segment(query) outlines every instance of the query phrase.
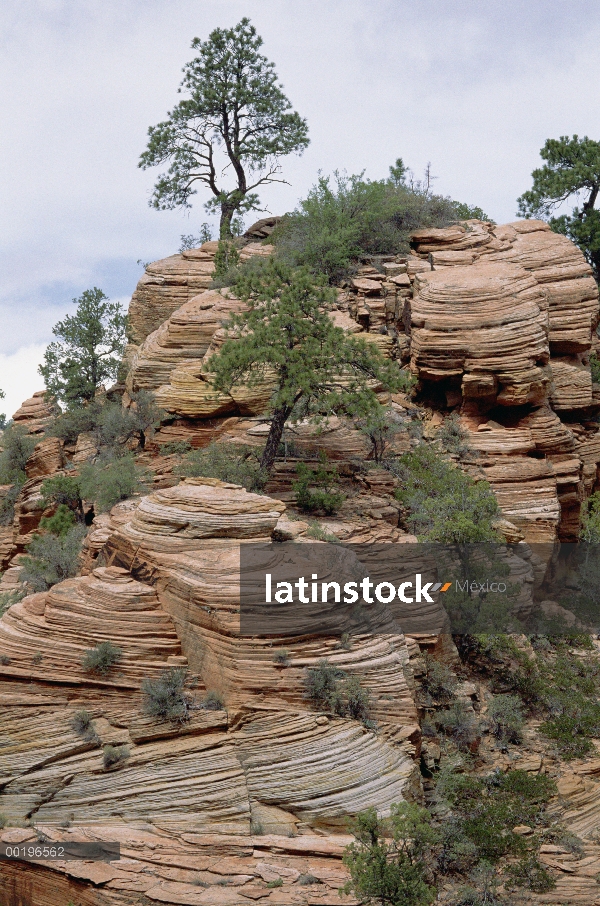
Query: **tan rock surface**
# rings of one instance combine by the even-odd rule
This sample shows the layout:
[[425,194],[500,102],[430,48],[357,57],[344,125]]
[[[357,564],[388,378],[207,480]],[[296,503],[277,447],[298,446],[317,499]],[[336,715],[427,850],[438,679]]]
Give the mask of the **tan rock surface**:
[[133,390],[144,389],[153,390],[168,382],[171,371],[189,361],[198,362],[204,358],[215,332],[233,314],[244,310],[245,305],[228,293],[227,297],[216,290],[209,290],[195,296],[171,314],[141,345],[132,363],[129,379]]
[[[171,316],[176,310],[203,291],[210,288],[214,272],[214,257],[218,246],[218,242],[206,242],[199,248],[187,250],[182,253],[152,263],[148,265],[133,294],[129,310],[129,330],[132,343],[139,346]],[[255,241],[246,245],[241,251],[240,256],[242,260],[255,256],[268,257],[273,248]]]
[[27,429],[28,433],[33,434],[43,433],[45,428],[58,411],[56,405],[51,402],[46,402],[45,397],[46,392],[42,390],[34,393],[32,397],[24,401],[18,410],[13,414],[13,421],[17,424]]

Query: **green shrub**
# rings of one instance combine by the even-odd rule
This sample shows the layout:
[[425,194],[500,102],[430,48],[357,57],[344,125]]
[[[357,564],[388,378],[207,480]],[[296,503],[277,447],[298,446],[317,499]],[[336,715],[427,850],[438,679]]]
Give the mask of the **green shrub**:
[[285,649],[281,649],[274,652],[273,659],[276,664],[283,665],[287,665],[289,661],[289,652]]
[[311,512],[321,510],[327,515],[331,515],[337,512],[345,500],[345,495],[339,492],[339,476],[335,467],[328,466],[326,456],[322,452],[319,464],[316,469],[312,469],[303,462],[298,462],[295,469],[299,479],[292,483],[296,504],[300,510]]
[[463,832],[477,848],[479,857],[494,862],[509,854],[520,856],[526,854],[528,845],[526,840],[513,832],[512,828],[523,824],[533,827],[543,823],[546,804],[556,792],[556,785],[547,775],[531,775],[524,771],[514,770],[504,774],[496,772],[485,777],[476,777],[472,775],[439,773],[438,790],[450,804]]
[[25,482],[26,477],[24,472],[16,475],[11,486],[0,500],[0,525],[6,526],[11,525],[15,517],[15,505],[18,497]]
[[203,700],[202,707],[206,710],[224,710],[224,704],[223,700],[219,694],[213,691],[209,691]]
[[479,857],[478,849],[465,832],[460,821],[455,817],[451,817],[442,823],[440,830],[440,848],[438,856],[438,867],[444,873],[458,873],[463,874],[470,870],[477,862]]
[[44,480],[41,486],[42,505],[45,509],[53,504],[59,506],[64,505],[79,515],[80,521],[83,521],[83,513],[79,482],[77,478],[64,474],[59,474]]
[[491,218],[478,206],[471,206],[465,203],[454,201],[453,203],[457,220],[466,220],[475,219],[495,224],[495,221]]
[[57,417],[47,428],[46,433],[50,436],[60,437],[67,445],[75,444],[79,435],[83,433],[96,433],[99,427],[103,409],[103,404],[97,400],[92,400],[87,404],[68,409]]
[[530,854],[517,862],[508,866],[505,873],[507,880],[506,886],[510,889],[511,887],[526,888],[536,893],[545,893],[555,888],[556,884],[554,879],[547,870],[539,861],[535,855]]
[[105,768],[109,768],[121,763],[130,757],[130,750],[126,745],[114,746],[109,744],[104,746],[103,751],[103,764]]
[[446,735],[452,738],[459,750],[464,752],[469,751],[481,736],[481,731],[479,722],[471,709],[463,701],[455,701],[447,710],[436,713],[435,718],[436,725],[444,731]]
[[12,591],[0,591],[0,617],[14,604],[22,600],[25,596],[27,592],[23,587]]
[[0,484],[11,484],[20,479],[25,471],[26,464],[34,450],[37,440],[28,434],[25,429],[17,425],[13,424],[3,432],[0,442],[2,449],[0,453]]
[[212,229],[209,223],[204,222],[200,225],[198,237],[193,235],[194,234],[180,235],[181,244],[179,248],[179,252],[182,253],[183,251],[196,248],[202,245],[206,242],[211,241],[213,237]]
[[216,478],[222,481],[243,486],[247,491],[259,491],[263,489],[268,476],[260,467],[258,455],[256,448],[235,444],[220,444],[213,442],[206,448],[193,451],[185,457],[179,467],[175,470],[177,474],[183,477],[199,477]]
[[314,668],[308,668],[306,676],[306,688],[308,697],[318,705],[329,708],[333,697],[337,691],[338,681],[346,676],[345,672],[331,665],[327,660],[324,659],[319,661],[318,665]]
[[458,898],[452,906],[508,906],[504,898],[500,899],[496,893],[500,883],[493,864],[486,860],[482,860],[475,868],[471,875],[471,879],[475,886],[468,885],[460,887]]
[[436,703],[448,703],[453,699],[458,682],[456,676],[447,665],[430,656],[425,656],[425,673],[421,681],[422,688]]
[[160,677],[154,680],[147,678],[142,681],[143,706],[144,712],[149,716],[171,721],[182,723],[189,719],[189,707],[187,698],[183,691],[186,679],[186,673],[184,669],[172,668],[163,672]]
[[321,660],[315,668],[308,668],[306,675],[306,688],[307,696],[321,708],[342,716],[364,722],[368,721],[370,700],[368,691],[361,687],[359,679],[356,675],[348,677],[345,671],[335,667],[326,660]]
[[305,873],[300,875],[296,880],[297,885],[306,886],[322,883],[319,878],[309,873]]
[[374,463],[379,464],[384,461],[390,445],[394,440],[401,428],[402,423],[391,407],[385,409],[382,405],[378,404],[369,411],[367,416],[355,420],[355,424],[371,443],[371,455]]
[[76,734],[90,741],[95,739],[95,734],[92,721],[93,719],[91,713],[84,709],[81,709],[76,712],[71,722],[71,726]]
[[91,649],[85,652],[82,663],[85,670],[96,673],[102,676],[106,675],[118,662],[121,658],[122,652],[120,648],[114,645],[109,641],[103,641]]
[[36,591],[45,591],[57,583],[77,575],[82,542],[86,532],[85,526],[76,525],[71,527],[62,535],[57,535],[48,533],[34,536],[27,549],[27,556],[22,559],[23,569],[19,579]]
[[80,484],[82,497],[86,500],[93,501],[96,511],[101,513],[109,511],[114,505],[139,493],[144,489],[145,475],[136,465],[133,455],[128,454],[107,462],[85,463],[81,469]]
[[66,504],[60,504],[54,514],[49,517],[42,517],[40,521],[40,529],[58,537],[64,537],[76,524],[76,519],[72,510]]
[[600,362],[596,354],[592,353],[590,356],[590,367],[592,379],[592,383],[600,383]]
[[396,904],[404,906],[427,906],[434,901],[437,893],[431,884],[430,853],[438,837],[431,826],[431,818],[426,810],[412,804],[404,803],[400,805],[392,804],[390,821],[379,820],[374,807],[359,813],[351,828],[357,841],[344,848],[343,864],[349,869],[350,879],[342,889],[345,894],[351,894],[362,903],[375,903]]
[[446,461],[430,447],[423,444],[411,452],[404,454],[389,466],[393,472],[400,480],[401,485],[394,493],[397,498],[408,510],[408,525],[418,534],[419,540],[447,543],[462,543],[501,540],[492,523],[499,513],[496,499],[488,483],[484,481],[476,482],[456,467]]
[[130,407],[124,408],[120,403],[106,404],[101,411],[97,431],[99,446],[108,446],[115,456],[126,454],[130,440],[135,439],[139,448],[144,450],[146,441],[146,435],[150,428],[160,423],[165,413],[157,406],[152,393],[143,390],[131,395]]
[[175,454],[182,455],[192,452],[192,447],[190,441],[173,441],[161,445],[160,449],[161,455],[170,455]]
[[277,878],[277,879],[270,881],[267,882],[266,885],[267,888],[272,889],[278,888],[283,886],[283,882],[282,878]]
[[11,485],[0,501],[0,525],[10,525],[13,521],[15,513],[15,503],[26,480],[25,466],[35,447],[37,441],[26,432],[24,428],[13,424],[3,432],[1,440],[2,449],[0,453],[0,485]]
[[370,697],[368,691],[361,686],[358,676],[354,675],[347,678],[341,685],[341,690],[344,716],[357,720],[363,721],[367,720],[369,715]]
[[489,706],[488,712],[491,724],[491,729],[496,738],[502,742],[520,744],[523,739],[524,720],[523,713],[523,704],[518,696],[507,694],[494,697]]
[[332,543],[339,543],[339,539],[333,534],[323,529],[317,522],[313,521],[309,524],[309,527],[306,532],[306,536],[318,541],[322,541]]
[[596,491],[588,498],[582,510],[580,536],[581,541],[589,543],[598,543],[600,540],[600,492]]
[[239,253],[234,243],[220,238],[214,260],[214,276],[215,280],[222,278],[229,273],[230,270],[238,266],[240,259]]
[[458,414],[453,413],[445,419],[438,431],[437,436],[441,443],[444,450],[448,452],[463,455],[469,451],[468,438],[469,440],[469,432],[463,427]]
[[293,213],[284,217],[270,237],[281,257],[290,265],[307,265],[314,273],[325,273],[332,283],[346,277],[355,271],[358,259],[363,255],[395,254],[409,251],[410,234],[416,229],[427,226],[445,226],[457,217],[453,204],[449,199],[433,195],[420,184],[407,185],[404,178],[397,180],[392,174],[390,179],[372,182],[363,178],[363,174],[348,176],[335,171],[332,178],[322,176]]

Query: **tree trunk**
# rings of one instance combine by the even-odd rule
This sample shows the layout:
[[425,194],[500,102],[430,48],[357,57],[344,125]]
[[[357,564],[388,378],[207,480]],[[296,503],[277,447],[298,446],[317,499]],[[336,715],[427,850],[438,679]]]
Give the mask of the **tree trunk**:
[[267,441],[261,458],[260,467],[268,472],[272,469],[283,434],[285,423],[291,412],[291,408],[286,406],[276,409],[274,412]]
[[219,239],[230,239],[234,237],[231,230],[231,222],[237,208],[236,206],[226,202],[222,202],[221,206],[221,210],[219,230]]

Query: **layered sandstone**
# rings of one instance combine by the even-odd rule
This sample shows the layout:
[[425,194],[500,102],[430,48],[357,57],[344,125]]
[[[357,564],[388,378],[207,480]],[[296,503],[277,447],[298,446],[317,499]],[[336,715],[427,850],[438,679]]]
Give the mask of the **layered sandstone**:
[[13,421],[18,425],[26,429],[29,434],[41,434],[54,416],[57,414],[57,406],[52,402],[46,400],[46,395],[45,391],[38,391],[30,398],[24,401],[18,410],[13,414]]
[[[195,249],[186,250],[181,253],[152,263],[148,265],[133,294],[129,310],[129,326],[131,342],[136,345],[143,343],[149,335],[159,328],[177,309],[197,295],[211,286],[215,269],[214,260],[219,242],[210,241]],[[243,260],[256,255],[264,257],[271,253],[270,247],[259,242],[249,242],[241,249],[239,257]]]

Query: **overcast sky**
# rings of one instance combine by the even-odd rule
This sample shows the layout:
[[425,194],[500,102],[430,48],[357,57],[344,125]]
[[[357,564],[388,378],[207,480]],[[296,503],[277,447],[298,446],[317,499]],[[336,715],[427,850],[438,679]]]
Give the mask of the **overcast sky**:
[[71,299],[95,284],[113,298],[128,300],[143,269],[135,262],[153,260],[177,252],[181,234],[194,232],[206,218],[199,194],[191,212],[156,212],[147,203],[157,171],[136,168],[149,125],[159,122],[178,100],[177,90],[193,37],[206,38],[213,27],[229,27],[247,15],[264,39],[263,53],[273,61],[292,105],[308,120],[311,143],[305,154],[284,161],[284,174],[292,185],[270,187],[262,196],[268,209],[277,214],[293,208],[314,182],[319,170],[365,171],[371,179],[386,177],[389,165],[400,155],[418,176],[431,160],[436,191],[481,207],[498,222],[513,220],[518,196],[527,188],[545,138],[575,133],[600,139],[600,5],[597,0],[461,0],[171,0],[5,0],[0,7],[0,91],[2,99],[0,150],[0,201],[4,226],[0,234],[0,385],[8,394],[3,408],[10,415],[24,398],[43,386],[36,370],[54,323],[73,307]]

